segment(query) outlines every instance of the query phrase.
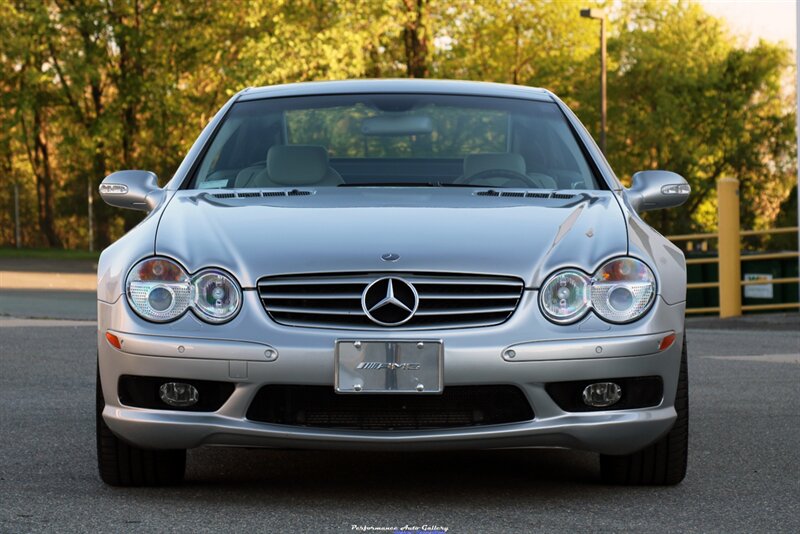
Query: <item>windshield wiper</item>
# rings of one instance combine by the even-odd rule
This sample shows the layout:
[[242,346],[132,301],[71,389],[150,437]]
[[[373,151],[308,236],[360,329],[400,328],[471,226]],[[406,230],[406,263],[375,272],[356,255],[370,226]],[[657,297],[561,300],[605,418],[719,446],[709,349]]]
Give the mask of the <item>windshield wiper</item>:
[[478,188],[495,187],[497,186],[479,184],[467,183],[450,183],[440,182],[435,185],[442,187],[461,187]]
[[456,183],[446,182],[440,182],[376,182],[346,183],[340,184],[336,187],[378,187],[382,186],[389,187],[449,187],[472,188],[491,188],[496,187],[489,184]]
[[434,187],[440,184],[429,182],[362,182],[360,183],[346,183],[340,184],[336,187],[377,187],[381,186],[390,187]]

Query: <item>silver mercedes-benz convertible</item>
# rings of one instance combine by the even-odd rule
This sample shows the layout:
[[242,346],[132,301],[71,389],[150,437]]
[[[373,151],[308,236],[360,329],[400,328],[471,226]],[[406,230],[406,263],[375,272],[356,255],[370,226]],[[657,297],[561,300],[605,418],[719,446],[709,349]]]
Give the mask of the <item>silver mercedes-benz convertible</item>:
[[631,188],[623,188],[587,131],[562,101],[546,90],[507,85],[451,81],[373,80],[298,84],[246,89],[229,100],[203,131],[170,181],[161,189],[154,173],[138,170],[118,171],[103,180],[99,193],[108,204],[149,213],[138,226],[103,252],[98,267],[97,445],[100,477],[111,485],[171,484],[183,480],[187,449],[204,445],[315,449],[418,450],[563,447],[598,452],[603,480],[623,484],[676,484],[686,476],[688,424],[687,360],[684,333],[686,271],[683,253],[639,218],[642,211],[682,205],[691,191],[685,179],[668,171],[648,170],[633,175]]

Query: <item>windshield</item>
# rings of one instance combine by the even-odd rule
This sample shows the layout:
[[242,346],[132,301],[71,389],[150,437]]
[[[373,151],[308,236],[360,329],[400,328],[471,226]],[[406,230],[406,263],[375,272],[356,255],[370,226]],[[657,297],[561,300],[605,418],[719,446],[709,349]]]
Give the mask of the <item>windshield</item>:
[[419,94],[357,94],[268,99],[240,102],[233,105],[201,161],[190,186],[197,189],[244,188],[411,186],[559,189],[598,189],[598,181],[571,127],[556,103],[504,98]]

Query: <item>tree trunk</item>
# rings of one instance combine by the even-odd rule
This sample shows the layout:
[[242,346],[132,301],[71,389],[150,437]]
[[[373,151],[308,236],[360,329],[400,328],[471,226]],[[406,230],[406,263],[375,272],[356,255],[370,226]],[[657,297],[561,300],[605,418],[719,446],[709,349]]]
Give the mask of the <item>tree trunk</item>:
[[429,40],[424,18],[427,0],[404,0],[405,5],[408,15],[403,31],[407,73],[410,78],[425,78],[428,74],[428,56]]
[[53,192],[53,175],[49,152],[49,148],[44,125],[44,119],[41,108],[37,106],[34,110],[33,134],[34,138],[34,171],[36,179],[36,184],[38,207],[38,217],[40,229],[50,247],[61,248],[62,242],[56,231],[55,224],[55,202]]
[[93,197],[93,210],[96,246],[101,249],[109,245],[111,241],[110,220],[112,213],[110,207],[103,202],[97,202],[95,197],[100,183],[106,175],[105,148],[104,138],[100,132],[101,118],[104,112],[103,97],[103,91],[99,80],[93,79],[90,83],[90,92],[94,111],[93,118],[89,124],[88,130],[93,139],[94,147],[94,152],[92,160],[92,172],[89,178],[91,186],[91,193]]

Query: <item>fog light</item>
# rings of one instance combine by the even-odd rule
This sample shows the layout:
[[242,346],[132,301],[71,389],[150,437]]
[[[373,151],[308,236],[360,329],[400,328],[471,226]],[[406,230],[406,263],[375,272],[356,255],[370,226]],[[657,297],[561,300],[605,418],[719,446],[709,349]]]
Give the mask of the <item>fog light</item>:
[[583,391],[582,396],[584,403],[589,406],[601,408],[611,406],[616,403],[621,399],[621,388],[618,384],[611,382],[601,382],[588,385]]
[[186,407],[191,406],[197,403],[199,399],[199,393],[197,389],[190,384],[177,382],[168,382],[161,385],[159,389],[159,395],[162,401],[167,404],[174,407]]

